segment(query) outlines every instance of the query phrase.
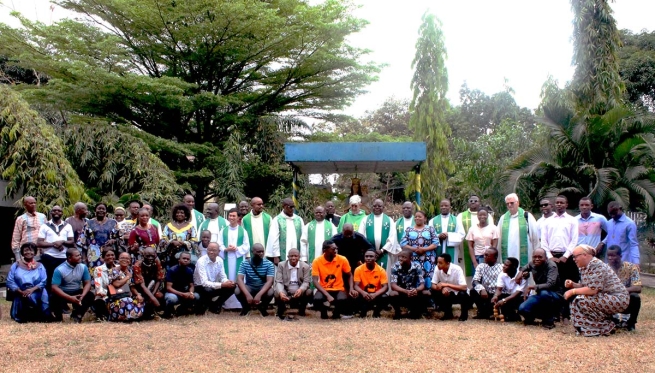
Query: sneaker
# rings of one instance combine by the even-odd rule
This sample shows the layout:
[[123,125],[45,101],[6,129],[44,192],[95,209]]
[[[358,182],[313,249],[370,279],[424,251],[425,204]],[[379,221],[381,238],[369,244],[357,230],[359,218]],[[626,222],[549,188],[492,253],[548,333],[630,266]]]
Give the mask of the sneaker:
[[287,316],[279,319],[282,321],[289,322],[291,322],[297,321],[299,320],[292,316]]
[[355,316],[353,315],[341,315],[341,319],[351,319]]

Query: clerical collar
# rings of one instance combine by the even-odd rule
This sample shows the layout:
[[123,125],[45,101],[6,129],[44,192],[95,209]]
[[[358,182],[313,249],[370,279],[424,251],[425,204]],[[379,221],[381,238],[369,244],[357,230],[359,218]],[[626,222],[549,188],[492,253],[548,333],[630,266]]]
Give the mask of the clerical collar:
[[239,226],[238,225],[233,227],[230,225],[229,228],[231,230],[236,230]]
[[441,214],[441,217],[445,218],[446,217],[450,216],[450,213],[447,214],[443,215],[445,214]]
[[472,214],[477,214],[479,211],[480,210],[476,211],[471,211],[469,207],[468,212]]

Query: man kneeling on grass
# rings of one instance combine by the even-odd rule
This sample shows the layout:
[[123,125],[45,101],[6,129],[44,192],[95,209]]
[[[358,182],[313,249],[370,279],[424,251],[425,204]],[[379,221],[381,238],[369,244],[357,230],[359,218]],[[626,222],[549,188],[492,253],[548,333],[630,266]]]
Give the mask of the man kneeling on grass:
[[392,269],[390,283],[391,285],[390,300],[395,312],[393,318],[395,320],[401,319],[401,307],[408,307],[410,319],[420,319],[422,312],[426,309],[427,291],[425,287],[424,273],[420,263],[411,261],[412,255],[412,251],[405,249],[398,254],[398,260]]
[[[524,319],[525,325],[533,325],[536,317],[542,319],[542,326],[547,329],[551,329],[555,327],[554,322],[554,318],[559,312],[563,299],[559,282],[559,276],[557,266],[553,261],[547,259],[545,250],[541,249],[535,249],[532,257],[532,261],[523,267],[517,276],[516,280],[517,284],[521,281],[519,277],[523,277],[523,281],[527,281],[531,274],[534,281],[534,285],[526,285],[524,292],[523,301],[519,307],[518,312]],[[532,290],[535,294],[529,295]]]
[[371,248],[364,254],[365,263],[356,268],[354,274],[354,288],[360,295],[358,299],[361,318],[366,318],[369,309],[373,309],[373,317],[376,318],[380,317],[381,309],[389,303],[386,303],[388,299],[387,294],[388,286],[387,272],[381,266],[376,263],[376,253],[375,249]]
[[334,305],[333,319],[339,319],[345,303],[348,299],[345,284],[348,284],[349,293],[351,297],[356,298],[358,294],[354,289],[353,280],[351,273],[351,267],[346,257],[337,254],[337,246],[332,240],[327,240],[322,244],[323,255],[313,261],[312,266],[312,278],[317,290],[314,296],[313,306],[320,311],[322,320],[328,318],[327,310],[330,306],[323,303],[328,303]]
[[514,278],[518,270],[519,262],[516,258],[511,257],[506,259],[503,266],[503,272],[498,276],[495,294],[491,300],[491,302],[494,306],[503,315],[505,321],[520,321],[520,317],[518,314],[518,308],[523,300],[523,292],[528,280],[519,277],[520,285]]
[[189,314],[189,310],[195,309],[196,303],[200,298],[199,294],[194,292],[193,276],[194,272],[189,266],[191,259],[191,254],[188,252],[183,252],[179,254],[178,265],[172,267],[166,274],[166,286],[164,318],[170,318],[175,310],[175,306],[179,305],[177,311],[177,315]]
[[235,293],[242,307],[241,316],[245,316],[249,314],[252,307],[257,307],[263,317],[268,316],[267,309],[268,305],[273,297],[273,284],[275,273],[275,267],[273,263],[264,257],[264,247],[260,244],[253,245],[253,257],[249,260],[244,260],[241,264],[238,273],[237,283],[238,287]]
[[54,271],[52,281],[52,296],[50,299],[50,306],[53,313],[55,321],[62,321],[62,316],[63,306],[67,303],[72,303],[73,307],[71,318],[72,322],[80,323],[84,315],[94,301],[94,294],[90,292],[91,284],[91,279],[89,271],[86,265],[81,263],[81,255],[78,249],[74,248],[69,248],[66,252],[66,261],[57,267]]
[[207,307],[211,313],[219,314],[225,301],[233,295],[235,291],[236,284],[228,279],[225,270],[225,266],[223,261],[218,255],[219,251],[219,247],[218,243],[212,242],[207,245],[207,254],[199,258],[194,271],[194,289],[200,296],[200,300],[196,308],[196,315],[204,314]]
[[287,254],[287,260],[279,263],[277,269],[275,276],[275,286],[274,293],[277,304],[277,315],[281,320],[292,321],[297,319],[285,315],[288,303],[290,307],[298,307],[298,316],[305,316],[306,307],[312,296],[312,289],[310,289],[311,279],[311,269],[309,265],[304,262],[300,261],[300,252],[296,249],[291,249]]
[[467,292],[467,284],[462,268],[451,263],[451,256],[447,253],[443,253],[438,257],[437,268],[433,275],[432,279],[431,294],[435,304],[444,314],[440,320],[449,320],[453,318],[452,307],[453,304],[461,304],[461,311],[459,321],[466,321],[468,318],[468,311],[470,307],[470,298]]

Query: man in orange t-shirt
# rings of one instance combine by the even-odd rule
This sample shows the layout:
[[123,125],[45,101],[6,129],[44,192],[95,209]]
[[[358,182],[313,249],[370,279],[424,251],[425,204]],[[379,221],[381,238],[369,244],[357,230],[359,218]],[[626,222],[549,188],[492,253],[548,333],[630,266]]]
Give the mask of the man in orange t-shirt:
[[356,298],[358,294],[354,289],[353,284],[353,279],[351,275],[351,268],[347,259],[343,256],[337,254],[337,246],[332,240],[327,240],[322,244],[323,255],[312,262],[312,273],[313,281],[317,290],[314,296],[314,308],[320,310],[322,319],[328,319],[327,310],[330,306],[325,306],[324,301],[335,306],[332,318],[337,319],[341,318],[341,313],[348,298],[347,289],[351,297]]
[[364,254],[365,263],[356,268],[354,274],[354,288],[360,295],[358,302],[360,310],[360,317],[365,318],[369,310],[373,307],[373,318],[379,318],[381,309],[388,304],[387,299],[388,282],[386,270],[376,263],[376,250],[370,249]]

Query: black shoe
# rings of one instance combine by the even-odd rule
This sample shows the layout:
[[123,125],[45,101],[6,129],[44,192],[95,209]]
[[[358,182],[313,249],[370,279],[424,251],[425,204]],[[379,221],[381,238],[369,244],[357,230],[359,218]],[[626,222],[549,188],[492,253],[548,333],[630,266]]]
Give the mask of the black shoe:
[[240,316],[248,316],[250,314],[250,310],[245,310],[245,309],[240,312]]
[[421,319],[422,315],[421,313],[417,312],[416,313],[410,312],[409,314],[409,318],[412,320],[417,320]]
[[467,321],[468,319],[468,315],[463,315],[459,317],[458,320],[458,321],[463,322]]
[[341,315],[340,314],[336,314],[334,312],[331,318],[331,319],[336,320],[341,319]]
[[320,314],[320,318],[323,319],[328,319],[328,314],[326,310],[322,310]]
[[477,313],[476,316],[473,317],[473,319],[480,320],[485,320],[489,319],[490,316],[486,314]]
[[556,328],[555,327],[554,323],[549,323],[551,324],[542,324],[542,328],[549,330],[554,329],[552,328]]
[[454,318],[454,315],[451,313],[447,313],[443,315],[440,319],[440,320],[447,321],[445,320],[450,320]]
[[298,311],[297,315],[300,316],[304,316],[302,317],[306,316],[306,312],[305,309],[302,309]]
[[524,320],[524,325],[527,326],[533,326],[537,324],[533,321],[535,320]]
[[399,313],[395,313],[392,318],[394,320],[400,320],[401,318],[401,314]]
[[264,308],[260,308],[259,311],[262,317],[266,317],[269,316],[269,315],[266,309]]
[[372,317],[375,318],[380,318],[381,316],[380,311],[374,311]]
[[626,329],[629,332],[634,332],[636,329],[635,325],[628,325]]

